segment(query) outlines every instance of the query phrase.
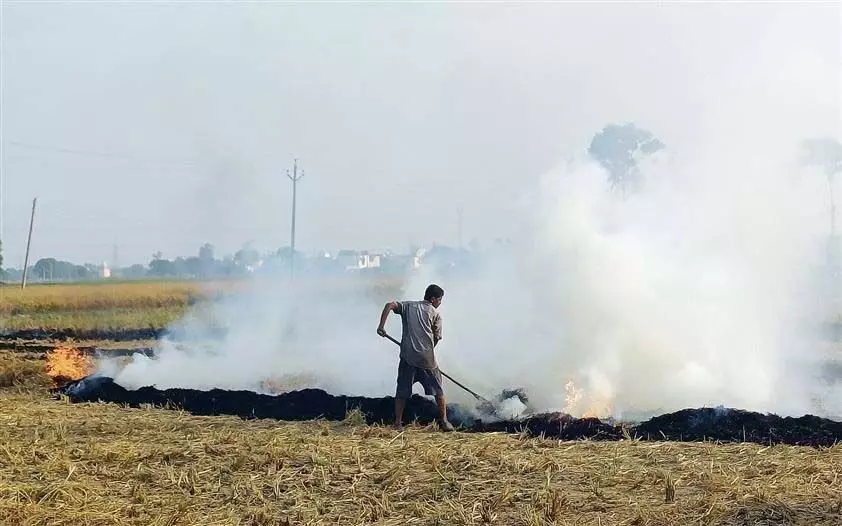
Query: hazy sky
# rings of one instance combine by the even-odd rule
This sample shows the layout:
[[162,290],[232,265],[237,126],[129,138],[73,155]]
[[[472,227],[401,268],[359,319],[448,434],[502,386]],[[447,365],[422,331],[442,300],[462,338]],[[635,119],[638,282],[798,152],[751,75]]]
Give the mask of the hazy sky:
[[297,155],[306,175],[299,185],[298,247],[305,250],[352,247],[406,249],[409,243],[456,243],[458,206],[464,207],[464,238],[487,243],[512,234],[510,205],[519,193],[569,155],[581,154],[594,132],[607,123],[634,120],[672,147],[691,150],[697,137],[740,114],[753,126],[728,125],[735,137],[768,120],[768,126],[789,126],[803,134],[842,136],[840,108],[842,15],[839,4],[498,4],[391,4],[30,3],[2,1],[2,236],[7,266],[21,267],[32,197],[39,198],[32,258],[54,256],[80,262],[111,259],[113,243],[119,243],[120,264],[147,262],[157,249],[167,257],[193,254],[206,241],[229,253],[250,239],[262,250],[289,244],[290,184],[283,174]]

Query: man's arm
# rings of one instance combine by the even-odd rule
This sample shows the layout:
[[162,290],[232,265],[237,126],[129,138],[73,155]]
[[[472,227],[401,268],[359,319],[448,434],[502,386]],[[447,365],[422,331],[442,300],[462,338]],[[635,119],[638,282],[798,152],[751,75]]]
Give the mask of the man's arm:
[[433,328],[434,347],[441,341],[442,337],[442,322],[440,313],[439,315],[437,312],[433,319],[432,329]]
[[399,313],[400,306],[397,302],[393,301],[385,304],[381,314],[380,321],[377,330],[377,334],[386,338],[385,325],[390,312]]

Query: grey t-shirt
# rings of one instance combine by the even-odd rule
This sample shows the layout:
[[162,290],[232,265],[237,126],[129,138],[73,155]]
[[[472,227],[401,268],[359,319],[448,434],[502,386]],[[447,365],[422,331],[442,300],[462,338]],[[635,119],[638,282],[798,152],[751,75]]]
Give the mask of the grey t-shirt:
[[441,339],[441,317],[436,308],[429,301],[403,301],[398,303],[397,313],[402,317],[402,334],[400,350],[400,357],[410,365],[427,369],[432,369],[437,367],[434,351],[435,344]]

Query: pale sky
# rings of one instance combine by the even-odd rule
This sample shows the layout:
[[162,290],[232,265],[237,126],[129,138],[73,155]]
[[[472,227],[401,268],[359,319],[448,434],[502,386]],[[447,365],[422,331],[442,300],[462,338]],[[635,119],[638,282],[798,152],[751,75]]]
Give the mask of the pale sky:
[[698,136],[729,121],[728,134],[752,133],[741,122],[793,128],[799,134],[841,136],[842,11],[839,3],[743,4],[520,3],[454,4],[139,3],[2,2],[2,237],[6,266],[21,267],[32,197],[40,199],[31,258],[55,257],[80,263],[110,260],[116,240],[121,264],[146,263],[158,249],[167,257],[195,254],[202,243],[212,242],[220,253],[233,251],[251,239],[259,249],[288,245],[292,186],[283,173],[297,156],[306,175],[299,184],[298,249],[385,248],[405,251],[410,244],[457,243],[457,208],[464,208],[464,239],[486,243],[512,235],[511,203],[518,194],[569,156],[582,154],[594,132],[610,122],[636,121],[672,148],[692,148]]

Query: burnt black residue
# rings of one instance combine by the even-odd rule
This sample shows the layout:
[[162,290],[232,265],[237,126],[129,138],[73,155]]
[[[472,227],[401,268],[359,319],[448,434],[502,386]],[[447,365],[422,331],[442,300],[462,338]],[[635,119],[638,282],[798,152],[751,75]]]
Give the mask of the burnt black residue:
[[[374,398],[343,396],[335,396],[318,389],[305,389],[277,395],[267,395],[244,390],[240,391],[216,389],[205,391],[178,388],[162,390],[147,386],[136,390],[128,390],[106,377],[89,377],[66,385],[55,392],[65,394],[74,402],[112,402],[137,407],[143,404],[150,404],[163,407],[177,407],[197,415],[232,415],[247,419],[256,418],[267,418],[292,421],[318,419],[343,420],[349,410],[358,409],[364,413],[369,424],[394,421],[394,399],[390,397]],[[431,423],[437,414],[437,408],[431,400],[416,395],[407,401],[404,416],[407,422]]]
[[542,436],[564,440],[577,440],[581,439],[598,440],[618,440],[623,438],[622,428],[603,422],[596,418],[577,418],[561,413],[550,413],[531,416],[520,420],[485,423],[475,423],[472,429],[476,431],[493,432],[524,433],[534,437]]
[[[578,419],[562,413],[551,413],[534,415],[518,420],[483,423],[473,419],[466,408],[451,404],[447,409],[450,419],[465,431],[523,433],[528,436],[541,436],[566,440],[586,439],[595,440],[617,440],[625,438],[650,440],[744,442],[814,446],[830,446],[842,438],[842,423],[810,415],[794,418],[726,408],[687,409],[658,416],[637,425],[616,425],[593,418]],[[107,377],[89,377],[61,387],[54,392],[67,395],[73,402],[114,402],[136,407],[143,404],[183,409],[196,415],[234,415],[244,418],[267,418],[292,421],[313,419],[342,420],[350,409],[361,409],[368,423],[392,423],[395,402],[392,397],[374,398],[343,396],[335,396],[318,389],[307,389],[276,395],[266,395],[248,391],[174,389],[160,390],[150,387],[129,391]],[[405,422],[432,423],[438,413],[432,399],[415,395],[406,403]]]
[[[47,328],[27,329],[0,332],[0,341],[4,342],[45,340],[52,341],[65,341],[104,340],[123,342],[142,340],[157,340],[163,338],[176,341],[188,339],[184,331],[177,327],[163,328],[147,328],[104,329],[91,329],[59,328],[51,329]],[[207,336],[219,338],[224,337],[226,330],[222,328],[207,330]]]
[[705,408],[701,409],[686,409],[673,413],[657,416],[641,424],[634,429],[636,433],[647,438],[658,439],[696,441],[710,439],[733,442],[752,442],[764,444],[777,444],[781,443],[797,445],[830,446],[842,438],[842,423],[811,415],[807,415],[795,418],[724,408]]

